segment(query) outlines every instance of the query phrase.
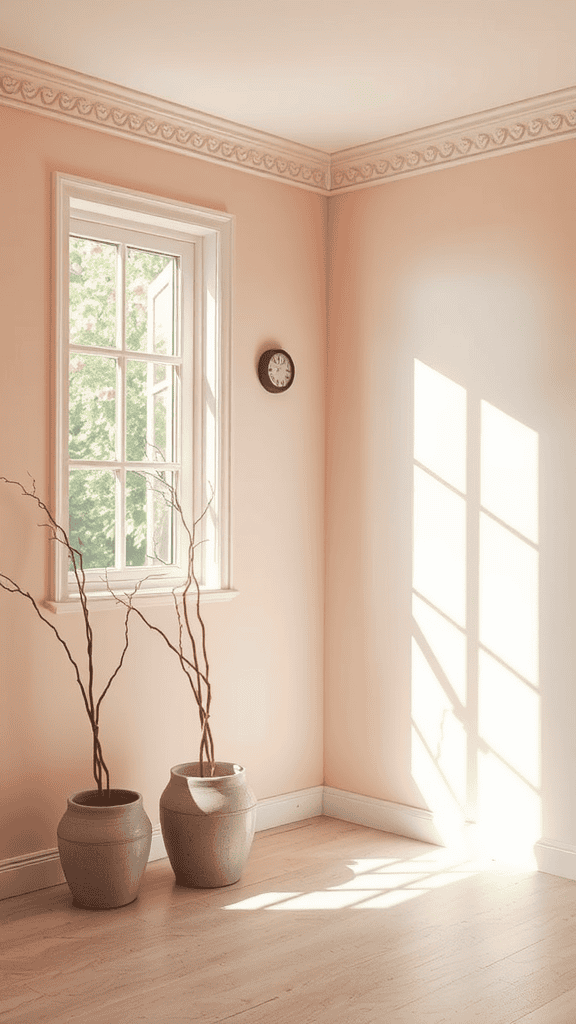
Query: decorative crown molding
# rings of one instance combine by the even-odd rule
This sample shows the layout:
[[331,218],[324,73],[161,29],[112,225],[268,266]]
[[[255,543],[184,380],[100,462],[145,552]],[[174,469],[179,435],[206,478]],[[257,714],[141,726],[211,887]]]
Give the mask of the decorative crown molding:
[[75,123],[225,165],[229,165],[316,191],[329,191],[329,155],[303,146],[165,101],[8,50],[0,48],[0,102],[17,108],[30,110],[61,120]]
[[362,146],[332,154],[331,167],[331,193],[343,192],[378,184],[391,179],[425,172],[457,163],[461,163],[576,136],[576,88],[571,88],[443,123]]
[[331,154],[295,143],[175,104],[32,58],[0,47],[0,103],[81,125],[253,173],[324,194],[335,194],[364,188],[391,180],[576,136],[576,87],[559,91]]

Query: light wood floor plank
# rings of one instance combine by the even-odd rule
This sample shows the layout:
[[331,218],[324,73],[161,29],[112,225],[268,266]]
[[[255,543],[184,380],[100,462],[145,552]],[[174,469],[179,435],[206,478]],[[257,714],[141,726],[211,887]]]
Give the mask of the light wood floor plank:
[[327,818],[319,818],[258,834],[242,879],[230,888],[195,891],[176,886],[167,860],[149,864],[138,901],[117,911],[90,912],[73,907],[67,886],[60,886],[0,902],[0,1024],[288,1024],[573,1024],[576,1019],[576,883],[544,874],[490,864],[478,865],[435,847]]

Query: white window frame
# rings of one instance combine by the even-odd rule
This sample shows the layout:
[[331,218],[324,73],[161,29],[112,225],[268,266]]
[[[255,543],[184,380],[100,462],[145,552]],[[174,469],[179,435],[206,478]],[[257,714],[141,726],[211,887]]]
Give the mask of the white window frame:
[[[71,233],[113,240],[116,232],[147,232],[141,247],[150,248],[150,235],[158,239],[155,248],[193,261],[193,283],[187,279],[181,290],[182,350],[185,360],[182,378],[182,446],[183,486],[181,499],[188,518],[198,519],[210,499],[209,513],[202,518],[200,556],[196,564],[204,598],[225,598],[235,593],[231,581],[230,504],[230,385],[232,257],[234,219],[232,215],[59,173],[55,174],[55,251],[54,268],[55,330],[53,491],[56,520],[68,527],[68,507],[69,265],[69,238]],[[128,569],[122,574],[110,572],[110,583],[116,590],[132,590],[137,580],[142,579],[139,599],[171,600],[171,591],[184,583],[183,560],[186,547],[182,538],[177,543],[179,567],[169,574],[164,566]],[[78,590],[70,573],[65,550],[61,545],[51,544],[51,585],[48,604],[56,611],[78,606]],[[89,597],[113,602],[100,570],[86,570]]]

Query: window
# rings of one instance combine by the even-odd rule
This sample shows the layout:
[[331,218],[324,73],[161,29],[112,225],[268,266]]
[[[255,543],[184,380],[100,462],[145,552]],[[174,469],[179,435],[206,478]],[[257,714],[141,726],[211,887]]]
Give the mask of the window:
[[[138,583],[142,594],[168,593],[184,579],[186,547],[179,520],[169,500],[169,488],[174,488],[189,523],[199,519],[196,568],[204,592],[230,593],[229,520],[229,394],[231,250],[233,220],[232,216],[57,174],[56,183],[56,314],[55,493],[57,519],[68,524],[71,541],[82,550],[88,593],[107,595],[106,578],[114,589],[133,589]],[[53,599],[56,605],[78,597],[64,550],[55,545]]]

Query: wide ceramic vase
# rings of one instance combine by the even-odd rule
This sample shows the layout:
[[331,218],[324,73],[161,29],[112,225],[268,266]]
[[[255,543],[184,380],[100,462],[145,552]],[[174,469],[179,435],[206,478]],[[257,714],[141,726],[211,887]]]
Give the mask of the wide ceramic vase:
[[58,826],[57,835],[61,864],[76,905],[92,909],[107,909],[121,907],[134,901],[137,897],[141,880],[149,857],[152,833],[151,823],[144,809],[141,795],[135,791],[114,789],[110,793],[110,803],[103,805],[96,789],[77,793],[69,798],[67,809]]
[[177,765],[171,769],[170,780],[160,799],[160,824],[167,853],[178,884],[196,888],[213,888],[232,884],[240,878],[251,848],[255,830],[257,801],[247,782],[244,768],[233,763],[216,761],[214,775],[201,778],[199,762]]

